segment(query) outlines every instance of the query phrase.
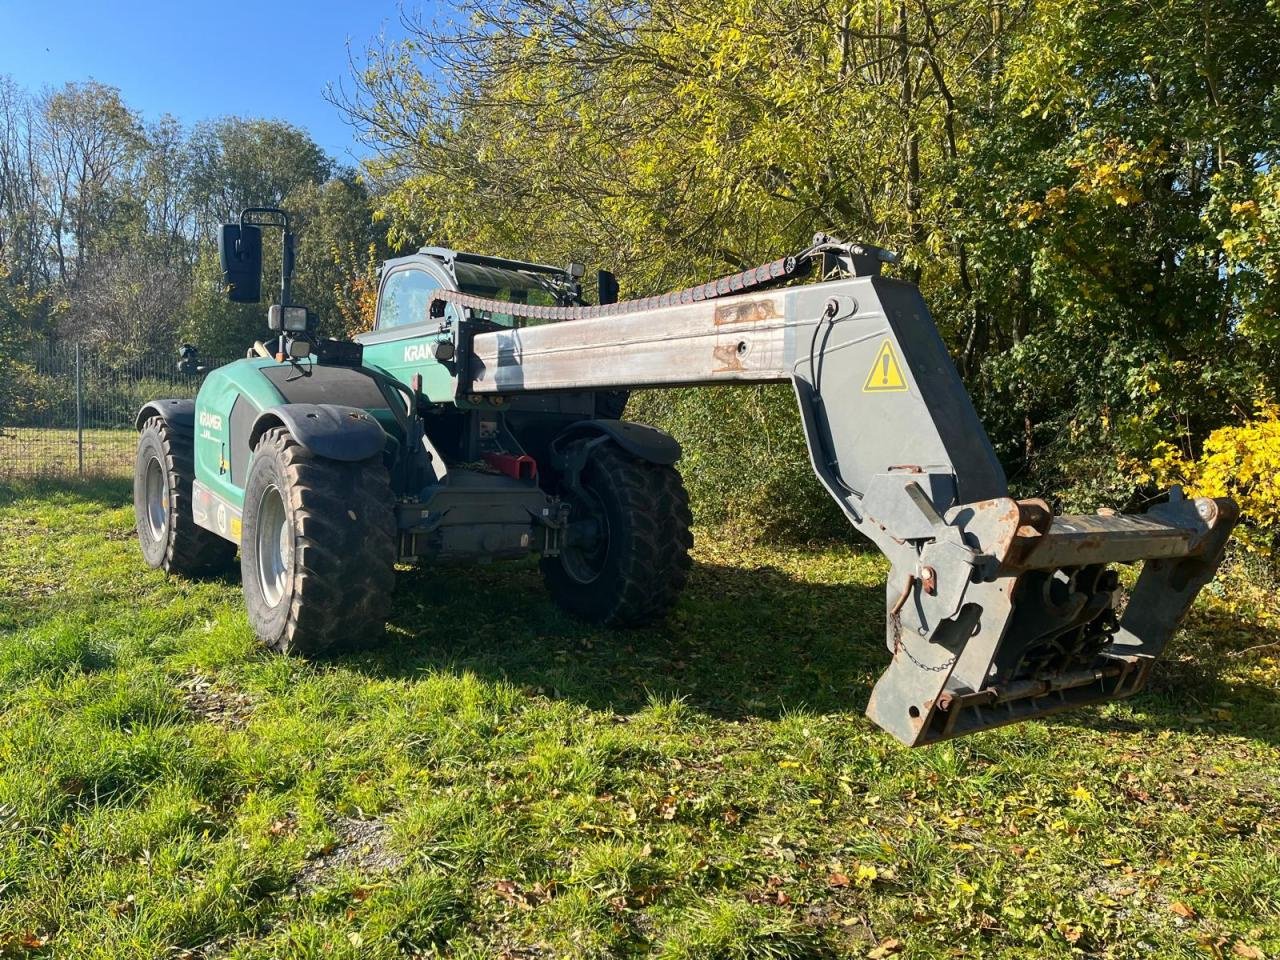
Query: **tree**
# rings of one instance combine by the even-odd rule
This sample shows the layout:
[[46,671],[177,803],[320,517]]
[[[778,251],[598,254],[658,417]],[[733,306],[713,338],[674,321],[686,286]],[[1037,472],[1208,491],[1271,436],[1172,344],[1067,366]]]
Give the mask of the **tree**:
[[1052,486],[1124,502],[1159,444],[1168,441],[1193,457],[1210,430],[1249,414],[1256,402],[1275,398],[1280,368],[1263,332],[1266,296],[1250,300],[1266,267],[1264,256],[1252,266],[1231,255],[1232,221],[1246,225],[1280,147],[1276,110],[1280,76],[1280,26],[1275,9],[1251,0],[1205,6],[1179,0],[1101,5],[1063,0],[1037,7],[1037,29],[1020,34],[1007,62],[1004,108],[991,124],[975,128],[975,162],[957,178],[971,205],[969,232],[980,237],[985,296],[999,296],[999,285],[1012,286],[1031,309],[1020,316],[1009,303],[989,326],[990,346],[976,378],[989,418],[998,419],[1007,457],[1020,442],[1023,464]]
[[[396,235],[555,261],[571,256],[621,265],[625,287],[637,295],[749,265],[802,246],[816,227],[903,251],[903,275],[919,281],[1018,489],[1121,504],[1141,493],[1146,464],[1161,441],[1173,441],[1192,454],[1210,430],[1275,394],[1280,363],[1265,331],[1274,329],[1275,201],[1280,33],[1276,9],[1261,0],[1138,3],[853,0],[799,4],[791,0],[659,1],[639,7],[616,0],[472,0],[461,26],[409,20],[405,43],[375,48],[340,103],[379,153],[369,167]],[[673,394],[651,402],[650,411],[694,435],[712,409],[721,420],[740,415],[704,395]],[[787,436],[791,400],[780,390],[751,416],[775,437]],[[767,496],[779,503],[798,482],[802,466]],[[804,461],[796,441],[784,453]]]
[[48,282],[49,276],[44,254],[47,233],[41,211],[41,180],[38,155],[34,140],[36,125],[32,99],[8,77],[0,77],[0,262],[7,282],[16,287]]
[[145,133],[146,147],[136,188],[141,212],[137,225],[142,238],[149,238],[152,249],[167,262],[189,264],[193,257],[194,248],[202,238],[198,235],[200,204],[192,182],[195,163],[194,149],[188,134],[176,118],[165,114],[158,122],[147,127]]
[[63,339],[99,348],[102,352],[140,356],[154,353],[171,354],[177,342],[176,335],[186,296],[186,286],[183,268],[156,257],[144,247],[134,245],[96,258],[81,271],[66,313],[60,324]]
[[200,209],[200,232],[207,236],[218,224],[236,219],[244,208],[254,206],[280,206],[291,193],[304,185],[324,183],[332,173],[333,163],[306,132],[291,124],[279,121],[224,118],[197,127],[192,136],[191,189]]
[[35,141],[42,181],[40,195],[52,238],[58,279],[65,284],[90,256],[95,239],[114,219],[111,208],[113,189],[127,174],[143,143],[137,116],[124,105],[117,89],[91,81],[84,83],[70,83],[57,91],[44,93],[37,102]]
[[370,261],[380,261],[389,255],[384,231],[373,221],[373,201],[364,182],[348,170],[322,184],[307,183],[294,190],[287,199],[286,205],[295,221],[298,235],[294,291],[296,300],[317,312],[323,332],[333,335],[352,334],[368,328],[368,318],[363,315],[358,290],[367,280]]

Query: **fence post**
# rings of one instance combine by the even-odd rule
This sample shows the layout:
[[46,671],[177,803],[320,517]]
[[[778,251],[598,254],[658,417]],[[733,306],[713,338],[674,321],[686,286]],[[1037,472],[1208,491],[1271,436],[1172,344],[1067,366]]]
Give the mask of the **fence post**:
[[84,473],[83,420],[83,399],[81,345],[77,342],[75,346],[75,376],[77,449],[78,476],[82,478]]

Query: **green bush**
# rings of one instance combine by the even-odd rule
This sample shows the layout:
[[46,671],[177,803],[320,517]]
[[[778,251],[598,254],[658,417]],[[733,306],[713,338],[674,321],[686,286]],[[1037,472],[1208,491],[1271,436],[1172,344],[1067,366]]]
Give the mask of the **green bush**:
[[680,466],[698,522],[733,525],[754,538],[773,540],[797,540],[850,536],[851,527],[812,471],[794,394],[788,385],[637,392],[628,403],[626,418],[648,423],[670,432],[685,448]]
[[0,363],[0,410],[4,411],[1,423],[16,426],[30,426],[51,424],[60,410],[70,410],[74,415],[74,381],[65,381],[40,371],[31,363],[13,358]]

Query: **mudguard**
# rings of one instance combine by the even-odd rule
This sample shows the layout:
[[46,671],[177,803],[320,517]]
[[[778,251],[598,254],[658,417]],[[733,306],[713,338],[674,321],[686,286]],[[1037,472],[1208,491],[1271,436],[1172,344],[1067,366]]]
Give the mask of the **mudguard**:
[[681,445],[676,440],[664,432],[644,424],[618,420],[595,419],[580,421],[567,428],[554,441],[553,448],[562,449],[567,440],[603,436],[612,440],[625,451],[638,459],[664,466],[675,464],[682,455]]
[[153,416],[158,416],[177,427],[193,431],[195,423],[195,401],[190,399],[158,399],[144,404],[135,418],[135,429],[140,430],[145,422]]
[[316,455],[334,460],[353,462],[368,459],[382,453],[386,443],[386,434],[376,419],[364,410],[356,407],[328,404],[293,403],[277,405],[262,412],[253,423],[249,438],[249,449],[254,448],[264,432],[276,426],[283,426],[288,429],[294,440]]

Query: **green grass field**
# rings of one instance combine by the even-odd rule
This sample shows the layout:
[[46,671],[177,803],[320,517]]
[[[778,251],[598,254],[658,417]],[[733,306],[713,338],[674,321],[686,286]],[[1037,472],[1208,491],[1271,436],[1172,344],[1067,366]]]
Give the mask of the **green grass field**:
[[882,560],[847,548],[763,549],[702,529],[691,587],[667,628],[627,633],[586,630],[553,610],[531,565],[404,570],[390,639],[378,649],[316,665],[256,650],[233,578],[199,584],[145,569],[135,545],[126,483],[20,486],[0,494],[0,956],[86,958],[661,957],[665,958],[980,957],[1259,957],[1280,955],[1280,658],[1271,595],[1242,581],[1201,603],[1152,690],[1134,701],[910,752],[875,730],[860,713],[884,654]]

